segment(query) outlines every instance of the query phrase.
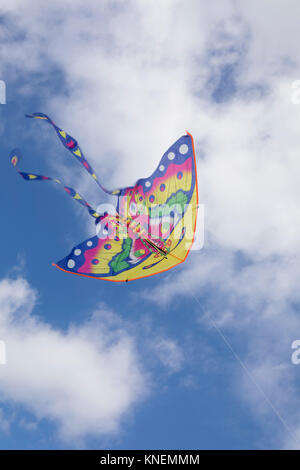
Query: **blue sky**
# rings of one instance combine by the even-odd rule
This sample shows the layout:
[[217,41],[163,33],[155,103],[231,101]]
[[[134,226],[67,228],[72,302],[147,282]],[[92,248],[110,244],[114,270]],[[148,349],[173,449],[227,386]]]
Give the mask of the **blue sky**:
[[[26,449],[103,448],[116,449],[261,449],[298,447],[300,421],[298,393],[300,368],[291,363],[291,343],[300,335],[298,279],[299,273],[299,107],[292,100],[292,83],[299,78],[300,70],[296,44],[298,3],[291,1],[288,9],[274,1],[272,26],[263,20],[270,7],[266,1],[238,7],[235,2],[204,2],[162,1],[153,6],[142,1],[120,2],[68,1],[41,8],[35,0],[13,1],[3,8],[0,30],[2,44],[0,74],[7,87],[6,104],[0,104],[1,123],[0,196],[2,213],[0,283],[0,340],[6,341],[7,365],[0,365],[0,449]],[[117,284],[64,274],[50,265],[68,254],[72,247],[94,233],[93,220],[55,185],[24,182],[9,164],[8,155],[13,147],[22,148],[22,169],[59,178],[82,193],[95,205],[109,200],[70,157],[48,125],[24,118],[24,114],[41,111],[51,116],[57,124],[78,140],[85,154],[108,187],[125,186],[153,171],[166,149],[188,129],[195,137],[201,202],[205,207],[205,247],[191,252],[185,263],[168,273],[126,284]],[[277,41],[277,29],[285,31],[284,39]]]

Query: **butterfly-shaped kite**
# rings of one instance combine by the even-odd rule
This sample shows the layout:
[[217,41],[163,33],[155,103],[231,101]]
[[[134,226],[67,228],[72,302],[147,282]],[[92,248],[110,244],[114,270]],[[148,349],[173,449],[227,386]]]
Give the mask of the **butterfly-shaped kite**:
[[24,179],[29,181],[48,180],[58,183],[74,199],[86,208],[96,223],[97,233],[92,237],[75,246],[67,256],[55,264],[58,269],[75,274],[112,281],[128,281],[153,275],[168,270],[185,261],[193,243],[196,227],[198,196],[195,152],[192,134],[188,133],[180,138],[166,151],[153,174],[148,178],[139,179],[134,186],[110,191],[100,183],[94,171],[86,159],[76,140],[61,129],[44,113],[32,113],[29,117],[46,121],[53,126],[62,143],[85,168],[103,191],[117,197],[116,211],[112,214],[106,213],[100,214],[74,189],[65,185],[58,179],[20,171],[18,167],[21,156],[20,150],[14,149],[10,155],[10,161]]

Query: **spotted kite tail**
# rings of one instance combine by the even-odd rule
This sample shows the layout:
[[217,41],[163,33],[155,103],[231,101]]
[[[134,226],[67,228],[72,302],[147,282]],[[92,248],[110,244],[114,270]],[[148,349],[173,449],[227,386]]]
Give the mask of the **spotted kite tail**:
[[100,214],[96,212],[84,198],[74,189],[70,187],[64,185],[59,179],[55,179],[50,177],[31,173],[27,173],[23,172],[18,169],[19,165],[22,155],[20,149],[14,149],[10,154],[9,158],[11,163],[15,168],[17,172],[21,175],[24,180],[29,181],[51,181],[61,185],[66,192],[75,200],[87,209],[90,215],[97,220],[99,220]]
[[83,165],[86,170],[93,178],[101,189],[105,192],[112,195],[119,195],[121,190],[110,190],[106,188],[101,184],[96,175],[93,169],[86,159],[83,153],[76,140],[61,129],[45,114],[41,113],[31,113],[33,114],[26,115],[26,117],[43,120],[51,124],[63,145],[67,149],[75,156],[79,163]]

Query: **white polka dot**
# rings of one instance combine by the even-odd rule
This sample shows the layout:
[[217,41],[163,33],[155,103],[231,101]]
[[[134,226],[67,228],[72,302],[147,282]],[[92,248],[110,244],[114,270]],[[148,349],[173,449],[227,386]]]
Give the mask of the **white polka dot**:
[[69,259],[67,264],[68,268],[72,268],[70,269],[74,268],[75,264],[75,261],[71,259]]
[[168,157],[169,160],[173,160],[175,157],[175,156],[174,152],[169,152]]
[[146,181],[145,185],[146,187],[150,187],[151,186],[151,182],[150,181]]
[[131,203],[130,206],[130,211],[132,215],[135,215],[137,211],[136,205],[135,203]]
[[159,169],[160,171],[164,171],[165,168],[164,165],[160,165]]
[[179,149],[179,152],[182,154],[186,154],[188,151],[188,145],[184,144],[182,144]]
[[92,241],[88,241],[87,244],[87,246],[91,247],[93,245]]
[[81,254],[81,250],[79,249],[75,249],[74,252],[75,255],[78,256]]

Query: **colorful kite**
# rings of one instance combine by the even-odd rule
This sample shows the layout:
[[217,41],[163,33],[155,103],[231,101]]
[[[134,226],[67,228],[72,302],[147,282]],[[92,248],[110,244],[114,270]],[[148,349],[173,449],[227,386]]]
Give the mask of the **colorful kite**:
[[54,265],[63,271],[93,278],[114,281],[129,281],[153,275],[168,270],[185,261],[193,243],[196,227],[198,196],[195,152],[192,134],[188,132],[174,143],[163,156],[155,172],[148,178],[138,180],[134,186],[110,191],[100,183],[94,171],[85,158],[76,140],[54,124],[48,116],[42,113],[34,113],[26,117],[43,120],[52,125],[64,146],[70,151],[85,168],[102,190],[118,198],[116,210],[113,214],[106,213],[100,214],[90,206],[76,190],[63,184],[59,179],[23,172],[18,169],[22,153],[17,148],[10,153],[10,161],[24,179],[29,181],[46,180],[60,184],[71,197],[84,206],[95,220],[97,232],[94,236],[74,247],[70,254]]

